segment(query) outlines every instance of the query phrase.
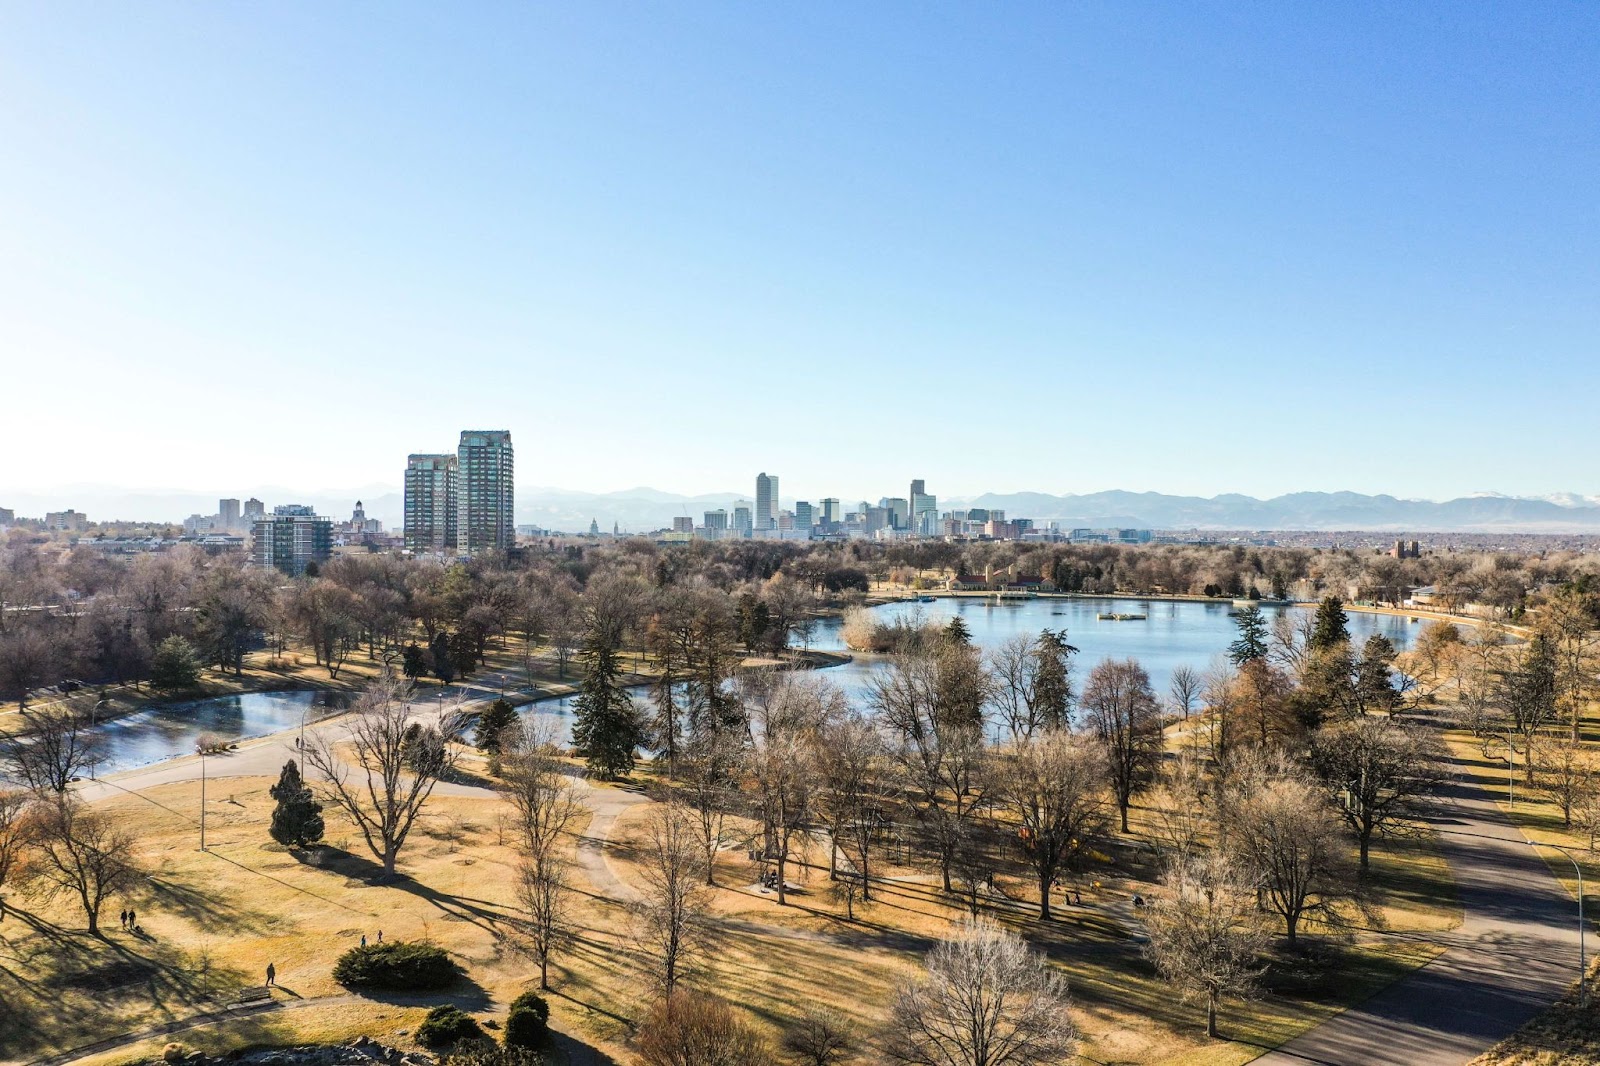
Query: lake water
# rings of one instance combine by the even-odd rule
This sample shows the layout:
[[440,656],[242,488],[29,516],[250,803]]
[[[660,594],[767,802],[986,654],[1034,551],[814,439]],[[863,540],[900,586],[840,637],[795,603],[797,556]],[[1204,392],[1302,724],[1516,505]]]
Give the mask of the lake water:
[[[1017,635],[1037,636],[1042,629],[1067,630],[1067,642],[1079,650],[1073,658],[1073,680],[1078,690],[1094,665],[1105,659],[1136,658],[1146,670],[1157,694],[1165,697],[1173,670],[1184,664],[1204,672],[1224,657],[1237,632],[1230,602],[1175,601],[1077,598],[1001,600],[948,597],[926,602],[899,602],[874,609],[885,618],[918,616],[943,624],[958,616],[963,619],[976,644],[988,650]],[[1358,644],[1374,633],[1384,633],[1400,651],[1406,649],[1423,626],[1404,617],[1350,611],[1348,615],[1351,638]],[[881,660],[869,656],[824,673],[849,694],[862,693],[873,672],[882,668]],[[847,651],[839,635],[842,619],[824,619],[817,624],[810,646],[820,650]],[[1130,621],[1097,620],[1098,613],[1145,614],[1146,620]],[[1278,614],[1307,608],[1289,607],[1262,607],[1269,624]]]
[[[941,624],[959,615],[980,647],[991,648],[1016,635],[1036,636],[1042,629],[1066,629],[1068,642],[1080,650],[1073,660],[1074,684],[1080,689],[1091,668],[1102,659],[1134,657],[1147,669],[1156,692],[1165,696],[1173,669],[1186,664],[1204,672],[1221,659],[1237,632],[1229,603],[1085,599],[1045,599],[989,601],[968,597],[890,604],[874,609],[885,617],[918,615]],[[109,721],[98,728],[104,739],[106,757],[98,771],[107,774],[194,752],[195,739],[208,732],[228,742],[280,732],[314,720],[342,705],[339,694],[295,691],[251,693],[174,704]],[[1377,631],[1386,634],[1399,650],[1408,647],[1422,626],[1405,617],[1350,612],[1349,629],[1358,643]],[[853,698],[863,698],[873,673],[884,668],[882,658],[863,657],[821,673]],[[563,739],[570,739],[573,696],[527,704],[522,712],[554,721]],[[819,620],[809,645],[814,649],[844,651],[839,618]],[[1098,613],[1146,614],[1141,621],[1099,621]],[[1262,608],[1269,617],[1295,608]]]
[[97,727],[106,756],[97,769],[100,774],[126,770],[194,752],[197,738],[210,733],[227,742],[262,736],[298,727],[303,717],[308,724],[344,705],[342,694],[307,691],[256,692],[170,704],[109,721]]
[[[1042,629],[1067,630],[1067,642],[1079,650],[1073,658],[1073,685],[1080,691],[1091,668],[1103,659],[1135,658],[1146,668],[1157,696],[1166,697],[1172,671],[1183,664],[1204,672],[1226,657],[1227,649],[1238,633],[1229,602],[1113,600],[1109,599],[1033,599],[995,602],[966,597],[889,604],[873,609],[884,618],[919,616],[943,624],[956,615],[963,619],[978,647],[990,649],[1017,635],[1037,636]],[[1358,644],[1374,633],[1384,633],[1399,650],[1407,649],[1422,625],[1404,617],[1353,612],[1348,613],[1351,637]],[[865,700],[872,675],[886,667],[882,657],[864,656],[818,673],[855,700]],[[531,704],[523,711],[552,719],[564,738],[570,738],[574,696]],[[816,650],[848,651],[839,635],[843,619],[819,619],[809,646]],[[1099,613],[1146,614],[1142,621],[1099,621]],[[1307,608],[1263,607],[1269,626],[1276,615]]]

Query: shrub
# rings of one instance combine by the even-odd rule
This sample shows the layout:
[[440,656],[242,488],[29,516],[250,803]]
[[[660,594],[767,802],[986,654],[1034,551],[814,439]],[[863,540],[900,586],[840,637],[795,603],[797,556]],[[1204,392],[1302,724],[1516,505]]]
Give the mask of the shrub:
[[182,1043],[170,1042],[164,1046],[162,1053],[162,1060],[167,1063],[178,1063],[187,1055],[187,1048]]
[[443,1005],[432,1008],[416,1031],[416,1040],[425,1046],[439,1048],[470,1039],[482,1039],[485,1034],[477,1021],[454,1005]]
[[772,1060],[771,1050],[759,1034],[722,1001],[690,992],[678,991],[668,1000],[658,1001],[640,1025],[635,1047],[644,1066],[683,1066],[691,1063],[697,1066],[768,1066]]
[[347,987],[397,990],[401,991],[442,989],[451,985],[460,974],[459,967],[443,950],[433,945],[394,941],[349,949],[340,958],[333,971],[334,980]]
[[542,1046],[548,1038],[548,1022],[549,1008],[547,1002],[537,992],[529,991],[521,994],[511,1003],[505,1029],[504,1041],[508,1048],[534,1049]]

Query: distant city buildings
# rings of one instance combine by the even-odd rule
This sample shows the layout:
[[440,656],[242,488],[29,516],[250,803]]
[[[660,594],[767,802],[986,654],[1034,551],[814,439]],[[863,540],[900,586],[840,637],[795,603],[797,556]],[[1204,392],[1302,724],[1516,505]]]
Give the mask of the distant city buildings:
[[457,453],[415,454],[408,456],[405,474],[403,535],[407,551],[438,553],[455,551],[467,554],[495,550],[505,551],[515,545],[514,502],[514,454],[509,430],[462,430]]
[[310,564],[322,565],[332,554],[332,522],[328,518],[317,516],[309,506],[289,504],[275,507],[272,516],[262,516],[255,522],[253,532],[252,559],[256,565],[274,568],[287,575],[297,577],[304,575]]
[[87,524],[86,514],[70,509],[63,511],[46,513],[44,523],[46,530],[52,532],[81,532],[86,528]]

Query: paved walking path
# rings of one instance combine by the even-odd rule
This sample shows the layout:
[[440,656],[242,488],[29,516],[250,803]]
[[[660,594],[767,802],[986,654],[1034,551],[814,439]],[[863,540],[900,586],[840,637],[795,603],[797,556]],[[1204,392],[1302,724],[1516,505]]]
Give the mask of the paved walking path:
[[1458,1066],[1482,1053],[1567,992],[1579,973],[1576,903],[1528,841],[1477,784],[1459,784],[1446,813],[1434,820],[1441,847],[1454,875],[1464,913],[1461,928],[1439,939],[1452,946],[1437,959],[1356,1006],[1255,1060],[1256,1066]]

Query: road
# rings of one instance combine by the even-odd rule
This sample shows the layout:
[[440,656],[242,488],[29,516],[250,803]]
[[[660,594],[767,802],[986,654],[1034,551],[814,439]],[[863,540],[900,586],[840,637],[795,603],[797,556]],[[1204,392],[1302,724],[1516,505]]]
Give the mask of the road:
[[1431,963],[1361,1003],[1255,1060],[1256,1066],[1305,1066],[1310,1063],[1343,1066],[1455,1066],[1469,1061],[1511,1033],[1566,992],[1579,973],[1576,904],[1539,855],[1483,789],[1464,780],[1450,797],[1447,811],[1435,821],[1442,850],[1454,874],[1463,911],[1462,926],[1442,939],[1451,947]]

